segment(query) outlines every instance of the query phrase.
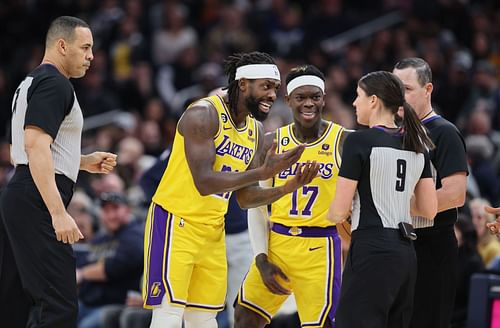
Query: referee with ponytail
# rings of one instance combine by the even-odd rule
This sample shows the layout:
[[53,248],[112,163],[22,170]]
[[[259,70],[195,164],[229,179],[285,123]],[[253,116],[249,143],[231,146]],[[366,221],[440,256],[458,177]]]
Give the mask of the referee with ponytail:
[[[329,219],[336,223],[342,222],[349,216],[352,208],[352,238],[349,254],[345,265],[336,322],[337,328],[383,328],[387,327],[408,328],[410,321],[417,264],[413,241],[415,236],[412,230],[410,212],[432,219],[436,215],[437,203],[427,150],[433,146],[423,127],[404,97],[405,91],[402,83],[393,73],[378,71],[366,75],[358,81],[357,96],[354,102],[358,123],[370,127],[353,133],[346,138],[337,185],[337,193],[330,207]],[[400,107],[404,108],[403,127],[397,128],[395,118]]]

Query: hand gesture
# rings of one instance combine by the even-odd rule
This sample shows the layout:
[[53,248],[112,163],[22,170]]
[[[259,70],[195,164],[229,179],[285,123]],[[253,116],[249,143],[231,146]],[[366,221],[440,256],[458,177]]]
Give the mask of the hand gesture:
[[303,186],[310,183],[317,175],[319,170],[320,165],[315,161],[311,162],[307,160],[307,163],[301,164],[297,169],[296,175],[291,179],[286,182],[284,186],[286,193],[290,193]]
[[259,254],[256,258],[256,265],[260,273],[262,279],[264,283],[268,290],[275,294],[280,295],[290,295],[291,291],[283,286],[278,282],[277,278],[280,278],[286,282],[290,282],[288,278],[278,266],[268,261],[267,255],[263,254]]
[[52,224],[58,241],[62,241],[63,243],[67,243],[72,244],[85,237],[83,235],[79,230],[76,223],[72,217],[65,211],[61,214],[52,216]]
[[485,211],[496,216],[496,220],[494,222],[488,223],[486,225],[490,231],[492,233],[496,234],[500,234],[500,209],[499,207],[495,208],[489,206],[485,206]]
[[112,153],[106,152],[95,152],[88,155],[82,156],[81,164],[81,168],[91,173],[101,173],[105,174],[109,173],[113,170],[117,163],[117,155]]
[[266,154],[265,160],[262,166],[263,172],[264,170],[262,181],[273,177],[277,174],[286,169],[298,161],[304,150],[305,146],[301,144],[294,148],[286,151],[280,154],[276,154],[277,144],[275,140],[271,147]]

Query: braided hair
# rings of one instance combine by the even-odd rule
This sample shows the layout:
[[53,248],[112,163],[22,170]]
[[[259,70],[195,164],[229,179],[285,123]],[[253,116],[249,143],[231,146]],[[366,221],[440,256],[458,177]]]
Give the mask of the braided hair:
[[229,108],[232,113],[236,116],[238,114],[238,110],[237,106],[239,98],[239,87],[238,80],[235,81],[236,69],[241,66],[253,64],[275,64],[274,60],[269,54],[261,52],[252,52],[248,53],[238,53],[230,56],[225,60],[224,65],[224,71],[228,78],[228,85],[222,89],[227,90],[229,102]]

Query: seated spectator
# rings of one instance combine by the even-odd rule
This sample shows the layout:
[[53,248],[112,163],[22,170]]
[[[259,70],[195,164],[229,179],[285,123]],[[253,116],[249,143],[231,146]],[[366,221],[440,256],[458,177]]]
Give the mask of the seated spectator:
[[470,135],[465,138],[465,140],[467,151],[467,155],[471,169],[471,172],[477,182],[481,195],[495,205],[500,201],[500,182],[493,167],[492,156],[494,152],[494,146],[487,136],[481,135]]
[[120,193],[103,193],[100,197],[101,212],[100,219],[102,230],[98,232],[90,243],[88,253],[85,264],[77,270],[77,282],[80,288],[79,293],[80,304],[78,328],[102,327],[102,311],[105,305],[118,304],[125,304],[128,292],[132,290],[139,291],[143,262],[143,228],[140,222],[132,220],[131,211],[126,197]]
[[469,289],[471,276],[475,273],[480,272],[484,269],[483,261],[477,251],[478,239],[474,226],[469,217],[460,214],[454,227],[458,245],[458,254],[459,260],[458,275],[458,279],[455,302],[451,324],[450,328],[465,328],[467,321],[467,314],[469,298]]
[[86,193],[80,190],[76,190],[68,206],[68,212],[74,219],[84,238],[72,245],[76,261],[76,267],[79,268],[85,264],[88,253],[89,243],[93,238],[95,230],[96,224],[93,214],[94,214],[93,205],[92,201]]
[[497,238],[488,231],[486,224],[494,221],[495,219],[494,215],[486,212],[484,208],[491,205],[486,199],[478,198],[471,200],[470,207],[472,219],[472,223],[474,224],[478,238],[478,251],[486,267],[489,267],[493,259],[500,254],[500,243]]
[[102,324],[102,328],[148,328],[150,325],[152,314],[151,310],[143,308],[143,302],[141,293],[136,291],[129,291],[127,294],[126,305],[111,305],[107,306],[103,309]]

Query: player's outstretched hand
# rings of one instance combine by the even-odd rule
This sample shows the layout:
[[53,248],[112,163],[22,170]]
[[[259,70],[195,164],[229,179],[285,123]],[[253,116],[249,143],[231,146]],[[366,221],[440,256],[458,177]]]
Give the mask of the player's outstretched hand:
[[289,282],[288,278],[278,266],[268,261],[267,254],[259,254],[256,258],[256,265],[259,271],[263,281],[265,285],[272,293],[280,295],[288,295],[292,292],[287,288],[281,285],[278,280]]
[[320,165],[315,161],[308,161],[300,165],[297,169],[297,171],[294,177],[286,182],[284,186],[286,193],[290,193],[303,186],[310,183],[318,174]]
[[292,165],[298,161],[303,152],[305,148],[304,144],[299,145],[294,148],[279,154],[276,153],[277,145],[276,141],[274,141],[271,147],[268,151],[265,158],[264,163],[262,166],[263,173],[262,180],[266,180],[271,178],[282,171],[288,168]]
[[496,216],[496,220],[494,222],[488,223],[486,224],[491,233],[498,234],[500,234],[500,207],[494,208],[489,206],[485,206],[485,211]]

